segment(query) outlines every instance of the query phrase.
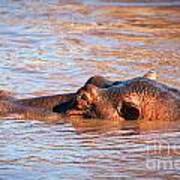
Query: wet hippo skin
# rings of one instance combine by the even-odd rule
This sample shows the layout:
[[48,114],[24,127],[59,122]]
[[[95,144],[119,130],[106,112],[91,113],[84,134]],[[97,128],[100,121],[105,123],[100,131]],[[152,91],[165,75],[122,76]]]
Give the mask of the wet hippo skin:
[[71,114],[77,114],[83,112],[84,116],[93,118],[110,119],[132,120],[144,119],[151,120],[180,120],[180,90],[169,87],[150,78],[143,77],[139,77],[133,79],[117,83],[113,86],[106,88],[99,88],[93,85],[88,84],[84,87],[80,89],[76,98],[76,103],[77,111],[73,110],[68,112]]

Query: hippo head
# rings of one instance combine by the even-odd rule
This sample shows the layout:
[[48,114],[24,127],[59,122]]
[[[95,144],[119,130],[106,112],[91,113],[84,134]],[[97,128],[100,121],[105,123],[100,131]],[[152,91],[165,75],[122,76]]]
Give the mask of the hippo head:
[[[88,84],[79,90],[77,93],[75,105],[78,110],[82,113],[84,117],[92,118],[109,119],[111,120],[115,119],[126,120],[135,120],[139,119],[140,115],[140,112],[136,105],[131,102],[127,102],[122,100],[119,100],[117,104],[114,104],[111,98],[110,99],[106,93],[106,89],[102,89],[95,86],[91,84]],[[75,112],[74,110],[73,113]]]
[[[76,95],[75,102],[75,106],[76,110],[75,111],[71,111],[72,114],[77,112],[81,114],[85,117],[96,118],[107,119],[136,120],[137,120],[141,118],[142,113],[141,111],[142,109],[140,104],[141,98],[138,94],[139,93],[133,94],[135,93],[128,94],[126,97],[126,93],[113,93],[116,88],[119,89],[124,86],[124,87],[127,86],[123,84],[125,84],[129,81],[118,81],[113,83],[100,76],[95,76],[91,78],[90,78],[85,85],[85,86],[79,89]],[[156,78],[156,73],[153,71],[149,71],[149,72],[145,74],[142,78],[147,79],[155,80]],[[104,85],[109,85],[105,88]]]

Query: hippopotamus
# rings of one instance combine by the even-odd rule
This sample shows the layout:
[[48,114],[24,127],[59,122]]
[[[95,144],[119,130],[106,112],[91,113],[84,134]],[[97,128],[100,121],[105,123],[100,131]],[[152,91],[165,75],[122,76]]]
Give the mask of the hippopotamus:
[[147,74],[142,77],[138,77],[125,81],[121,81],[112,83],[108,81],[108,82],[103,84],[101,88],[96,86],[92,84],[87,84],[79,90],[76,96],[76,109],[70,110],[68,113],[72,115],[81,114],[86,117],[91,118],[109,119],[132,120],[146,119],[147,120],[180,120],[180,92],[178,89],[172,88],[155,80],[157,78],[152,74]]
[[[1,91],[0,96],[0,115],[2,116],[12,114],[18,115],[17,118],[26,119],[31,119],[55,121],[60,121],[65,117],[79,116],[86,117],[93,117],[103,119],[111,119],[136,120],[145,117],[148,119],[156,118],[177,119],[179,115],[179,101],[180,93],[178,89],[171,88],[156,81],[156,73],[152,72],[149,72],[143,76],[124,81],[110,81],[101,76],[94,76],[87,80],[84,86],[74,93],[53,95],[51,96],[46,96],[24,99],[16,99],[7,93]],[[158,112],[158,105],[162,105],[162,110]]]

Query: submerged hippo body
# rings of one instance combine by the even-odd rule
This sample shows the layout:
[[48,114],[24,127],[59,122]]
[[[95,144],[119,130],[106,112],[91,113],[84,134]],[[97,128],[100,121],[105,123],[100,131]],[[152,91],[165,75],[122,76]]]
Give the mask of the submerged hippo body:
[[[53,121],[61,121],[62,119],[61,115],[59,114],[54,113],[51,111],[47,109],[43,108],[43,104],[41,107],[40,105],[43,102],[39,101],[39,106],[40,107],[33,106],[33,102],[34,104],[36,101],[34,97],[34,101],[33,99],[32,104],[30,103],[28,104],[27,102],[26,104],[26,100],[19,100],[14,97],[13,97],[12,93],[8,92],[9,91],[0,90],[0,116],[1,118],[14,119],[29,119],[34,120]],[[40,97],[39,99],[41,99]]]
[[47,122],[54,121],[61,121],[64,119],[62,119],[61,115],[57,114],[47,110],[41,108],[37,108],[28,106],[25,106],[20,104],[15,101],[3,100],[1,100],[0,103],[0,116],[1,118],[4,117],[8,119],[25,119],[36,120],[49,121]]
[[55,112],[62,113],[64,112],[72,106],[72,103],[75,96],[75,93],[71,93],[67,94],[61,94],[49,96],[35,97],[36,98],[20,99],[16,101],[22,105],[34,107],[39,108],[43,108],[50,111]]
[[111,119],[132,120],[142,119],[153,120],[176,120],[180,119],[180,91],[176,89],[169,87],[154,80],[151,80],[154,78],[139,77],[133,79],[117,83],[113,86],[106,88],[102,89],[92,85],[87,85],[79,90],[79,94],[76,99],[77,108],[81,111],[71,111],[68,113],[73,114],[78,113],[83,111],[84,116],[91,117],[106,119]]

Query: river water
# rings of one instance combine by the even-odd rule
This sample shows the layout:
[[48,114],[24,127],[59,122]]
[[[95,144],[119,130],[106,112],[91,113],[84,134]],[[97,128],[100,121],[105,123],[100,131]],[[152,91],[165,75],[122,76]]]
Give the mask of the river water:
[[[0,89],[11,91],[18,98],[46,95],[75,91],[92,75],[103,75],[112,80],[123,80],[143,74],[151,69],[155,69],[158,73],[160,81],[180,89],[180,0],[152,0],[148,1],[134,0],[59,0],[42,0],[37,1],[33,0],[22,1],[16,0],[0,0]],[[95,120],[90,121],[77,119],[68,124],[54,124],[32,121],[4,120],[0,122],[0,179],[5,180],[28,179],[26,180],[37,179],[138,179],[180,179],[180,126],[178,122],[120,122],[101,121]]]

